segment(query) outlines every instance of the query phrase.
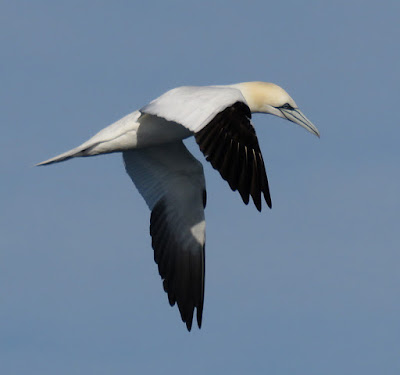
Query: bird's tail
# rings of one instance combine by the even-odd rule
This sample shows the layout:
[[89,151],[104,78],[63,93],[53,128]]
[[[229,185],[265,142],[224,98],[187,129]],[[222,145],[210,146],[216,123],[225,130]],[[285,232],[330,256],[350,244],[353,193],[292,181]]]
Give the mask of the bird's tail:
[[136,138],[136,134],[139,124],[138,120],[141,115],[140,111],[135,111],[116,122],[103,129],[87,141],[77,147],[66,152],[37,164],[39,166],[60,162],[76,157],[89,156],[119,151],[123,151],[128,149],[135,148],[137,144]]
[[60,162],[76,157],[84,156],[88,156],[88,148],[83,145],[82,145],[75,148],[61,154],[49,159],[39,163],[35,166],[40,166],[47,165]]

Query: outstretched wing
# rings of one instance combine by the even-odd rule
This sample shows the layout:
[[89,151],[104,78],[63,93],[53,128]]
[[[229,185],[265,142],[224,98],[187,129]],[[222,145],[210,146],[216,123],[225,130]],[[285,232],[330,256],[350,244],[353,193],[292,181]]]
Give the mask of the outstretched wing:
[[261,212],[261,195],[262,193],[267,204],[271,208],[271,201],[267,176],[262,155],[254,128],[251,122],[251,112],[240,90],[227,86],[201,87],[187,86],[177,88],[169,91],[142,108],[140,112],[163,118],[180,124],[193,132],[201,150],[214,167],[229,184],[232,190],[238,190],[245,204],[249,203],[249,197],[251,196],[257,209]]
[[123,152],[123,156],[126,170],[139,191],[144,198],[151,211],[150,230],[155,261],[158,265],[159,273],[163,280],[164,289],[168,295],[169,303],[173,306],[176,302],[180,311],[182,319],[186,324],[188,330],[191,331],[194,309],[196,308],[198,326],[201,327],[204,296],[205,252],[205,220],[204,216],[205,198],[205,183],[202,164],[192,156],[181,141],[142,149],[131,150]]

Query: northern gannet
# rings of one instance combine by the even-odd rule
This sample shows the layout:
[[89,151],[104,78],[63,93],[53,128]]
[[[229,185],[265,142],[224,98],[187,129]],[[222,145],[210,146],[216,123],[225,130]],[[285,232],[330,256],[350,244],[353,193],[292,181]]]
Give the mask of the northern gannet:
[[201,329],[204,295],[205,257],[205,224],[206,188],[202,164],[187,150],[182,140],[193,135],[205,157],[229,184],[232,190],[238,190],[244,203],[248,204],[250,195],[257,209],[261,211],[261,193],[270,208],[271,200],[263,158],[251,119],[251,113],[267,113],[286,119],[299,125],[319,137],[319,131],[302,113],[294,101],[284,89],[272,83],[260,82],[247,82],[230,85],[220,86],[186,86],[173,89],[165,93],[145,106],[105,128],[78,147],[38,164],[43,165],[59,162],[75,157],[81,157],[122,151],[126,171],[151,210],[150,229],[155,259],[171,306],[177,303],[183,321],[190,332],[195,307],[198,325]]

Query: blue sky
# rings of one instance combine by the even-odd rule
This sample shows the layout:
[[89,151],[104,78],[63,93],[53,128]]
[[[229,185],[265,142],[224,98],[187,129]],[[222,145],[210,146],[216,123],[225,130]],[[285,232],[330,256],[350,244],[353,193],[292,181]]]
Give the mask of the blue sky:
[[[296,374],[398,374],[400,370],[400,249],[399,228],[400,196],[398,103],[400,80],[398,37],[399,1],[270,2],[262,1],[152,1],[144,2],[112,1],[3,1],[0,6],[1,75],[0,96],[0,164],[2,180],[0,187],[0,373],[9,375],[165,373]],[[192,139],[186,145],[204,163],[208,189],[205,310],[202,329],[187,333],[176,308],[169,308],[153,258],[149,233],[149,211],[131,183],[118,154],[72,161],[44,168],[33,168],[34,164],[76,146],[102,128],[175,86],[231,83],[252,80],[272,81],[285,88],[322,133],[319,140],[293,124],[261,114],[253,117],[270,180],[273,209],[258,213],[254,207],[243,205],[240,198],[205,161]]]

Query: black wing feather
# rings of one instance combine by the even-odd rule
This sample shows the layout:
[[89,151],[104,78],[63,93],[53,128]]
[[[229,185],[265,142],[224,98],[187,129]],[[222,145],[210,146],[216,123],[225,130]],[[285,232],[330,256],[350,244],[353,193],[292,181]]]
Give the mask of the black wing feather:
[[221,175],[229,184],[232,190],[238,190],[245,204],[249,203],[249,196],[251,196],[255,205],[260,212],[261,210],[261,195],[262,193],[268,206],[271,207],[271,201],[267,176],[263,159],[254,128],[251,123],[251,113],[249,108],[244,102],[237,102],[219,113],[205,127],[195,134],[196,141],[199,145],[200,149],[213,167],[219,171]]
[[[196,307],[197,313],[197,320],[199,328],[201,327],[203,306],[204,302],[204,278],[205,264],[204,245],[200,251],[191,251],[192,248],[182,249],[182,244],[174,236],[174,228],[169,228],[170,223],[167,206],[162,198],[154,207],[151,214],[150,225],[150,231],[155,260],[158,265],[159,273],[163,280],[163,286],[165,291],[168,295],[168,299],[171,306],[177,303],[182,319],[189,331],[191,330],[194,310]],[[204,191],[201,198],[205,207],[206,192]],[[200,246],[197,242],[189,246]]]

